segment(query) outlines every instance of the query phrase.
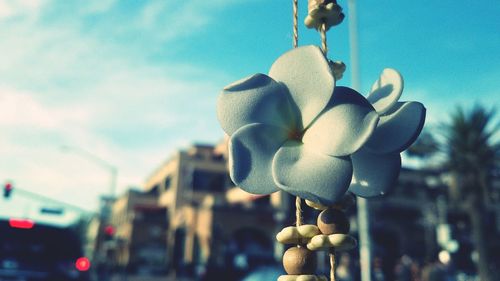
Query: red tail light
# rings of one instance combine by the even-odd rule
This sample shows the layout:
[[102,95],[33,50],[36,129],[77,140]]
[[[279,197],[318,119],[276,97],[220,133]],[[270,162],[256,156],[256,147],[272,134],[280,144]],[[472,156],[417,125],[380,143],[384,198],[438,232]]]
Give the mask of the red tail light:
[[33,228],[35,224],[34,221],[27,219],[18,219],[12,218],[10,219],[9,220],[9,225],[14,228],[25,229],[31,229]]
[[88,271],[90,268],[91,264],[89,259],[85,257],[80,257],[82,258],[77,259],[76,263],[75,261],[75,266],[78,271]]

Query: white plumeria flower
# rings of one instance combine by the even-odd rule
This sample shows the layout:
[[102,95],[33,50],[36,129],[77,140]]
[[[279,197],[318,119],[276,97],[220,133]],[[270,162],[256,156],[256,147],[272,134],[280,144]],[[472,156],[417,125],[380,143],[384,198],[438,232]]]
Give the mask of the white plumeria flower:
[[281,189],[289,193],[314,202],[329,205],[341,199],[349,187],[353,174],[353,168],[350,156],[366,143],[378,125],[379,116],[370,103],[361,95],[352,89],[345,87],[337,87],[327,60],[319,48],[315,46],[306,46],[291,50],[277,59],[270,69],[269,75],[257,74],[227,86],[219,96],[217,114],[223,130],[230,136],[229,145],[229,167],[231,179],[245,191],[256,194],[268,194]]
[[401,160],[400,153],[410,146],[418,137],[424,125],[426,112],[425,106],[418,102],[398,102],[403,90],[403,79],[399,72],[393,69],[384,69],[380,77],[373,85],[370,93],[367,98],[380,116],[380,120],[375,131],[361,149],[352,155],[354,174],[349,191],[361,197],[372,197],[386,194],[396,183],[401,166]]

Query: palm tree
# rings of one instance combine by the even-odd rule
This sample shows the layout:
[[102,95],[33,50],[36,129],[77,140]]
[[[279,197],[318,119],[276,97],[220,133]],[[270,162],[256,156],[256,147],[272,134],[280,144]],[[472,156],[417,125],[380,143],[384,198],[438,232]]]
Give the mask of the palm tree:
[[469,215],[471,226],[471,236],[479,257],[478,262],[478,270],[481,281],[494,281],[494,276],[490,266],[491,262],[488,251],[487,234],[485,230],[486,206],[490,199],[491,179],[493,172],[497,165],[500,145],[498,140],[494,140],[499,124],[493,124],[496,112],[494,109],[488,110],[481,106],[476,105],[466,112],[461,106],[452,113],[450,122],[444,126],[445,141],[442,146],[442,150],[446,155],[446,167],[451,173],[457,196],[454,201],[464,211]]
[[409,156],[419,158],[423,160],[427,159],[431,157],[436,154],[439,150],[439,144],[433,136],[428,130],[424,129],[424,130],[420,135],[416,141],[406,151]]

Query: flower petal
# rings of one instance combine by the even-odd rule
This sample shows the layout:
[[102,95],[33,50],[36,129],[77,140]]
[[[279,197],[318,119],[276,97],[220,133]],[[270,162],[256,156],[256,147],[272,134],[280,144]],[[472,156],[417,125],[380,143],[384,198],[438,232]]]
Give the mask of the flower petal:
[[401,159],[399,153],[396,153],[380,155],[372,153],[364,149],[360,150],[351,156],[354,169],[351,185],[349,191],[361,197],[373,197],[383,195],[390,191],[395,185],[398,178],[401,166]]
[[288,141],[279,149],[274,158],[272,167],[274,180],[278,187],[289,193],[311,201],[325,205],[330,205],[341,199],[344,194],[347,190],[352,177],[352,163],[348,157],[333,157],[316,152],[296,141]]
[[220,95],[217,102],[217,115],[223,129],[230,136],[241,127],[253,123],[262,123],[286,127],[295,122],[296,117],[291,111],[290,102],[285,88],[268,76],[263,74],[255,74],[253,76],[243,79],[225,87],[223,91]]
[[426,109],[420,102],[399,102],[385,115],[380,117],[380,121],[375,131],[364,147],[376,154],[382,154],[394,152],[401,152],[407,148],[416,140],[422,129],[425,121]]
[[286,53],[277,59],[270,69],[269,75],[277,81],[284,83],[288,89],[301,115],[302,125],[301,129],[307,127],[310,123],[325,107],[332,95],[335,85],[335,80],[332,74],[329,64],[321,50],[315,46],[307,46],[296,48]]
[[371,102],[374,107],[379,114],[382,114],[390,109],[399,99],[402,93],[404,85],[403,79],[400,73],[393,69],[388,68],[384,69],[379,78],[372,86],[370,94],[367,98],[369,102]]
[[304,144],[330,156],[345,156],[353,153],[361,147],[370,137],[377,125],[379,117],[369,102],[361,95],[351,88],[343,87],[335,87],[334,95],[331,100],[321,115],[311,125],[306,131],[302,140]]
[[286,140],[288,132],[277,126],[255,123],[243,127],[236,131],[231,138],[229,144],[229,165],[230,175],[234,183],[244,190],[254,194],[268,194],[278,190],[274,182],[272,174],[272,161],[276,152]]

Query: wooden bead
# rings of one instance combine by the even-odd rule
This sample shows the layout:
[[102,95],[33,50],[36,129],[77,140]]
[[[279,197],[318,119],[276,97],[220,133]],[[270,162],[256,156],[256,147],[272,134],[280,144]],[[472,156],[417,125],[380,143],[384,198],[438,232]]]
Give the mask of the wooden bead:
[[318,227],[322,233],[326,235],[335,234],[342,233],[340,234],[345,234],[349,233],[350,226],[349,221],[345,213],[337,209],[330,208],[321,212],[317,219],[317,223]]
[[321,235],[314,236],[306,246],[310,251],[326,250],[330,251],[333,249],[336,251],[344,251],[349,250],[356,247],[357,243],[355,239],[351,236],[347,234],[333,234],[327,235],[321,234]]
[[341,61],[329,61],[329,64],[333,74],[336,80],[340,80],[343,76],[344,73],[346,69],[346,65]]
[[328,281],[328,278],[324,276],[310,275],[283,275],[279,277],[278,277],[277,281]]
[[291,226],[285,228],[279,232],[276,236],[277,241],[284,244],[299,244],[304,243],[309,240],[316,235],[321,233],[316,225],[302,225],[298,227]]
[[316,253],[307,249],[306,247],[292,247],[287,250],[284,254],[283,259],[283,263],[285,271],[290,275],[299,275],[314,274],[317,266]]
[[308,0],[308,14],[304,21],[305,25],[309,28],[314,28],[320,30],[321,25],[325,24],[326,30],[333,26],[340,24],[344,20],[344,15],[342,12],[342,8],[338,5],[336,0]]
[[317,8],[317,7],[321,6],[325,6],[328,4],[332,3],[336,5],[337,5],[337,1],[335,0],[309,0],[308,3],[308,11],[310,12]]

